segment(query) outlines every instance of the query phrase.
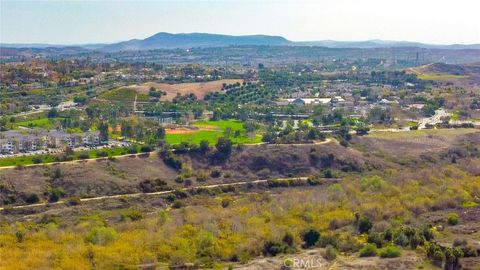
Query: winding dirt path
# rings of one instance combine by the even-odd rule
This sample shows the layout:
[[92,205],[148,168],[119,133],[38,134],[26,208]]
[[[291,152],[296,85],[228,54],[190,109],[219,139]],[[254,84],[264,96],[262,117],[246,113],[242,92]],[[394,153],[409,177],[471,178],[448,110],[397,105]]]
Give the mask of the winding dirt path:
[[[249,181],[241,181],[237,182],[206,185],[199,186],[179,189],[180,190],[186,191],[190,189],[210,189],[219,187],[234,186],[238,186],[250,184],[265,183],[269,181],[284,181],[297,180],[306,181],[309,177],[296,177],[292,178],[288,178],[266,179],[261,179]],[[80,202],[87,202],[105,200],[110,199],[129,198],[145,196],[156,196],[170,194],[176,191],[174,190],[170,190],[166,191],[163,191],[147,193],[140,192],[136,193],[123,194],[102,196],[97,197],[85,198],[80,199]],[[8,209],[23,209],[39,207],[46,206],[63,205],[68,203],[68,200],[59,200],[61,201],[51,203],[50,202],[33,204],[4,207],[0,208],[0,211]]]

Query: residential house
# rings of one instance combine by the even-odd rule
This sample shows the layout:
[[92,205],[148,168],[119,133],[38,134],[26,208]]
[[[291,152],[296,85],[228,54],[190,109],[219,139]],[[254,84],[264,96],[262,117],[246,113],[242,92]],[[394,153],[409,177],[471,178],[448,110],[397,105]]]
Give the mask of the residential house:
[[100,137],[100,133],[97,131],[93,131],[91,132],[87,132],[83,134],[82,135],[82,142],[84,146],[97,146],[101,144]]

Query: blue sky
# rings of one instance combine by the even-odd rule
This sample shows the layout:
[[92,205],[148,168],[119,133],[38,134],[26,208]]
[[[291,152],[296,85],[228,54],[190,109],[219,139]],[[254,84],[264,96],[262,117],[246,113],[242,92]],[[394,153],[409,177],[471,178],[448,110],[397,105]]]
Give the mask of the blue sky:
[[250,34],[261,34],[280,35],[294,41],[311,40],[359,40],[376,39],[414,41],[441,44],[464,43],[462,44],[480,43],[480,20],[478,16],[480,1],[476,0],[287,0],[213,0],[103,1],[34,1],[0,0],[0,43],[40,43],[63,44],[105,43],[138,38],[144,38],[159,32],[203,32],[239,35]]

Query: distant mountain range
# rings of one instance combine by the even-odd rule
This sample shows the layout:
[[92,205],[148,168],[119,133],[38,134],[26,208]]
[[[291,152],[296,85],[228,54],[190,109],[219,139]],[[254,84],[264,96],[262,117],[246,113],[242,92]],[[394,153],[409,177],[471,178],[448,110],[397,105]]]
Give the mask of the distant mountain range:
[[200,47],[222,47],[234,45],[289,45],[292,43],[283,37],[276,36],[256,35],[240,36],[236,36],[212,34],[199,33],[181,34],[174,34],[161,32],[142,40],[135,39],[133,40],[111,44],[98,49],[108,51],[131,50],[167,49]]
[[[414,47],[432,49],[480,49],[480,44],[476,44],[464,45],[460,44],[446,45],[436,45],[413,42],[397,41],[370,40],[366,41],[335,41],[331,40],[294,42],[280,36],[254,35],[237,36],[202,33],[184,33],[176,34],[161,32],[145,39],[134,39],[127,41],[109,44],[97,44],[73,45],[74,46],[86,49],[110,52],[134,50],[173,49],[183,49],[201,47],[221,47],[247,45],[289,46],[317,46],[333,48],[380,48],[403,47]],[[72,45],[31,44],[0,44],[1,47],[22,48],[43,48],[54,47],[58,48],[67,47],[72,47]]]

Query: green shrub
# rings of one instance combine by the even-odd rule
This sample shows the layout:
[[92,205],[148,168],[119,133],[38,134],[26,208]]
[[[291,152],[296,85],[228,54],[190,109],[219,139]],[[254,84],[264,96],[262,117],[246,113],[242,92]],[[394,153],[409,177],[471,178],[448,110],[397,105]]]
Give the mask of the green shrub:
[[221,176],[221,171],[218,169],[213,169],[215,170],[211,171],[210,176],[213,178],[217,178]]
[[48,202],[56,202],[62,197],[65,195],[65,192],[63,188],[59,187],[60,188],[55,188],[50,191],[48,200],[50,201]]
[[81,204],[81,199],[78,197],[70,197],[68,200],[68,204],[73,206]]
[[43,159],[43,157],[41,156],[35,156],[33,158],[32,156],[32,161],[35,165],[36,164],[42,163]]
[[26,203],[31,204],[38,203],[39,201],[39,196],[36,194],[34,193],[30,193],[32,194],[28,194],[25,198],[26,199],[24,199]]
[[330,246],[337,247],[338,243],[338,240],[336,236],[332,234],[322,234],[317,244],[318,246],[322,247],[326,247],[330,245]]
[[398,257],[401,255],[401,251],[399,247],[395,246],[387,246],[381,249],[380,248],[379,254],[381,258],[393,258]]
[[410,242],[410,246],[412,249],[416,249],[418,245],[423,246],[425,242],[425,241],[424,237],[418,233],[417,232],[411,237]]
[[99,157],[106,157],[108,156],[108,152],[104,150],[99,150],[96,152],[96,156]]
[[78,158],[81,159],[88,159],[89,157],[89,153],[87,152],[82,152],[78,154]]
[[401,232],[397,234],[394,239],[394,243],[399,246],[405,247],[406,246],[409,244],[409,240],[406,235],[402,232]]
[[445,259],[445,255],[442,250],[438,249],[433,253],[432,258],[432,263],[436,266],[441,267]]
[[448,214],[448,218],[447,220],[449,225],[453,226],[458,224],[459,220],[459,218],[457,214],[455,213],[450,213]]
[[152,151],[153,149],[154,148],[148,145],[142,145],[140,149],[141,152],[144,153],[148,153]]
[[326,178],[333,178],[333,174],[331,170],[329,169],[325,169],[323,172],[323,176]]
[[433,230],[431,225],[428,225],[423,227],[422,234],[424,238],[426,241],[430,241],[430,240],[434,239],[434,237]]
[[337,251],[336,250],[333,246],[329,245],[326,248],[325,252],[324,252],[323,256],[326,260],[331,261],[335,259],[336,259],[337,255]]
[[126,149],[126,150],[128,154],[135,154],[139,151],[137,151],[137,147],[136,145],[132,145],[130,146]]
[[374,176],[370,177],[364,178],[360,180],[361,190],[364,191],[371,190],[369,191],[377,192],[383,189],[387,184],[385,180],[378,176]]
[[185,179],[184,178],[184,177],[180,175],[178,176],[173,180],[177,183],[183,183]]
[[228,207],[233,200],[233,198],[229,196],[227,196],[223,198],[221,202],[222,207],[224,208]]
[[178,209],[184,206],[184,203],[183,202],[179,200],[175,200],[172,205],[173,208]]
[[93,244],[100,245],[105,245],[115,240],[117,236],[115,229],[108,227],[93,227],[87,234],[85,238],[85,241]]
[[268,241],[264,243],[263,254],[267,256],[275,256],[283,251],[283,247],[281,243],[279,243],[272,241]]
[[387,242],[385,239],[385,235],[384,233],[374,232],[370,232],[368,236],[367,241],[368,243],[372,243],[376,245],[377,247],[381,247]]
[[365,216],[361,216],[358,220],[358,229],[360,233],[368,233],[373,226],[373,225],[369,218]]
[[367,243],[359,252],[359,256],[362,257],[366,257],[377,256],[378,252],[377,247],[376,245],[371,243]]
[[144,218],[144,213],[141,211],[137,209],[131,209],[121,215],[121,219],[123,220],[127,220],[128,219],[134,221],[136,221]]
[[205,182],[208,178],[207,174],[203,171],[199,171],[196,175],[196,181],[199,182]]
[[172,152],[173,151],[167,150],[169,151],[164,151],[160,153],[160,155],[162,158],[165,164],[168,166],[178,170],[182,169],[182,163],[181,159]]

